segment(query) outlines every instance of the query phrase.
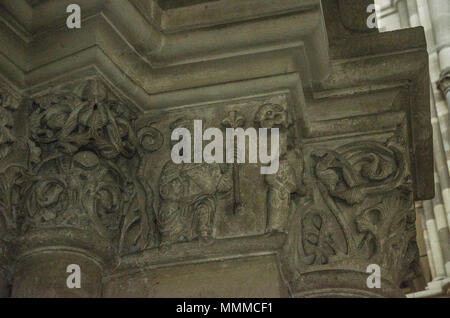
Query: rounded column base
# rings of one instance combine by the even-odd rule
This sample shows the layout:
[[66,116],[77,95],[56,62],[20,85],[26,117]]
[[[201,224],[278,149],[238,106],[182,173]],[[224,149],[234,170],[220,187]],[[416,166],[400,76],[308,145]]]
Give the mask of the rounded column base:
[[[96,297],[100,297],[102,289],[102,269],[99,263],[92,258],[82,253],[71,251],[44,251],[46,250],[23,256],[19,259],[15,267],[11,297],[22,298],[68,298],[75,297],[79,298]],[[67,267],[72,264],[80,265],[80,288],[69,288],[67,281],[72,272],[67,272]]]

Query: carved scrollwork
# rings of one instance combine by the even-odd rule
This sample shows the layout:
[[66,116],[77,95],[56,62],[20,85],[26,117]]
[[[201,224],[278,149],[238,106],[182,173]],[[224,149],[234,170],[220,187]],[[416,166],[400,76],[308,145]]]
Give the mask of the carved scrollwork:
[[105,85],[96,80],[92,80],[83,85],[81,96],[77,96],[73,93],[51,94],[36,99],[33,104],[33,108],[30,118],[31,139],[41,146],[47,145],[52,147],[43,147],[48,152],[60,151],[65,154],[74,154],[82,148],[91,149],[107,159],[113,159],[120,155],[130,159],[135,154],[136,137],[130,122],[135,119],[131,112],[120,102],[111,98]]
[[398,132],[384,142],[372,141],[351,142],[335,148],[321,149],[310,147],[308,154],[306,184],[309,189],[308,196],[296,203],[296,211],[290,222],[289,237],[285,250],[289,258],[285,260],[287,270],[294,278],[303,272],[342,266],[342,269],[358,266],[364,271],[368,264],[377,264],[391,273],[393,282],[400,283],[414,274],[417,263],[417,247],[415,241],[414,216],[412,191],[406,147]]
[[109,239],[118,233],[124,211],[124,205],[129,204],[130,198],[131,186],[118,168],[102,159],[92,152],[87,151],[78,153],[73,156],[62,155],[45,161],[36,167],[33,176],[29,179],[30,183],[24,193],[24,208],[25,216],[22,229],[24,233],[30,228],[61,227],[77,227],[83,229],[92,228],[101,236]]
[[337,222],[335,218],[315,209],[306,214],[302,223],[302,236],[301,238],[302,244],[298,246],[299,252],[302,256],[301,259],[308,265],[316,264],[321,265],[328,264],[331,257],[340,256],[347,254],[347,245],[345,237],[342,230]]
[[148,177],[145,173],[146,162],[151,154],[159,150],[162,146],[164,142],[163,136],[159,130],[151,126],[151,125],[140,129],[137,134],[138,144],[137,150],[139,155],[139,162],[134,181],[133,183],[135,191],[131,194],[132,200],[128,210],[125,216],[121,233],[121,237],[119,249],[128,253],[158,246],[159,243],[157,234],[156,215],[154,207],[154,192],[152,186]]
[[[151,135],[158,135],[157,130],[150,128],[139,132],[139,140],[135,133],[134,122],[136,117],[130,109],[112,94],[105,84],[98,80],[89,80],[74,88],[65,89],[33,99],[28,109],[29,121],[27,139],[21,141],[28,150],[28,160],[24,166],[3,172],[0,178],[2,188],[9,187],[0,198],[3,210],[2,219],[7,227],[16,227],[19,235],[27,233],[31,229],[60,228],[75,228],[95,233],[118,248],[121,253],[127,253],[145,248],[157,244],[152,203],[152,193],[147,184],[143,184],[139,171],[139,163],[144,153],[153,151],[161,145],[157,138],[152,141]],[[16,182],[12,183],[11,174],[17,175]],[[15,197],[20,198],[19,202],[12,202]]]
[[156,151],[160,149],[164,141],[163,135],[162,135],[160,131],[153,127],[149,126],[148,126],[139,130],[138,135],[138,140],[139,144],[143,150],[143,151],[151,153]]
[[397,191],[392,194],[387,196],[379,203],[363,211],[357,216],[355,220],[357,231],[365,234],[359,245],[360,249],[364,251],[368,259],[384,264],[387,268],[394,269],[399,275],[396,280],[412,278],[407,275],[412,275],[416,273],[417,269],[418,249],[415,240],[416,233],[415,228],[415,213],[409,191]]
[[321,151],[317,151],[311,155],[316,162],[314,169],[315,176],[322,186],[320,190],[328,192],[331,197],[339,199],[351,205],[361,203],[367,195],[390,191],[396,188],[403,183],[408,181],[409,177],[407,167],[407,162],[402,147],[392,140],[388,140],[385,145],[377,142],[360,142],[349,144],[339,148],[334,151],[327,150]]

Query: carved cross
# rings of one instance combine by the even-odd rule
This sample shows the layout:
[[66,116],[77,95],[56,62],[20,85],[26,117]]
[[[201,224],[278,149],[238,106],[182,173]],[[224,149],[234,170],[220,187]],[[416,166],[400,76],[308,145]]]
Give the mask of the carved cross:
[[[232,169],[233,183],[233,202],[234,200],[233,209],[233,213],[236,215],[242,206],[240,195],[239,164],[238,166],[237,159],[238,150],[237,147],[237,142],[234,142],[234,157]],[[235,129],[241,127],[245,124],[245,118],[239,115],[237,111],[228,112],[228,117],[224,118],[221,124],[226,128],[233,128]]]

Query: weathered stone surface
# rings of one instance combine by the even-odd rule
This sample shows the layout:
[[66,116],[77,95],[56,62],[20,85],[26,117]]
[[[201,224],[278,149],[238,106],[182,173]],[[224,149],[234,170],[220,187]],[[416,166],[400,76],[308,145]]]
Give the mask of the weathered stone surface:
[[5,253],[6,253],[6,244],[0,241],[0,298],[2,298],[9,297],[10,293],[10,268],[9,268]]
[[[335,15],[348,1],[327,1],[324,14],[319,1],[248,1],[224,0],[194,3],[182,2],[160,8],[155,1],[98,1],[79,1],[90,17],[78,31],[64,29],[65,14],[55,2],[33,3],[33,24],[14,33],[9,27],[0,27],[0,40],[9,38],[7,49],[1,48],[14,65],[0,59],[0,73],[9,74],[9,83],[0,92],[0,232],[8,247],[5,268],[12,268],[12,297],[124,297],[215,296],[220,297],[401,296],[399,285],[414,274],[417,259],[413,208],[413,201],[433,196],[433,176],[429,111],[428,63],[422,29],[402,33],[362,34],[361,18],[352,22],[351,10]],[[274,175],[260,174],[261,163],[174,163],[171,158],[172,130],[183,127],[195,135],[194,120],[201,120],[205,128],[278,128],[280,133],[280,167]],[[82,289],[66,288],[67,265],[80,264],[82,271]],[[376,263],[382,268],[382,289],[368,289],[366,267]],[[25,13],[6,4],[17,24],[24,23]]]
[[275,256],[256,256],[258,257],[236,259],[232,260],[212,261],[200,264],[182,265],[150,269],[142,273],[125,273],[118,277],[107,277],[104,287],[104,297],[219,297],[237,298],[242,297],[256,298],[275,297],[288,297],[286,287],[282,281]]
[[438,87],[442,92],[444,96],[447,96],[450,91],[450,70],[448,70],[443,72],[442,72],[438,83]]
[[[309,146],[304,150],[307,158],[305,178],[312,181],[308,186],[309,194],[306,198],[296,202],[296,212],[290,221],[289,240],[284,249],[283,263],[294,294],[305,296],[305,280],[316,278],[321,281],[311,293],[319,296],[323,291],[323,296],[342,293],[350,293],[349,289],[355,288],[363,293],[368,291],[361,280],[369,264],[376,264],[381,267],[382,277],[388,282],[381,289],[388,294],[396,290],[391,286],[399,286],[401,282],[416,274],[418,252],[415,240],[415,215],[413,204],[411,182],[408,161],[405,156],[405,145],[401,130],[395,134],[351,142],[334,140],[332,144],[326,142]],[[351,276],[350,272],[355,273],[355,279],[343,280],[337,283],[334,277],[342,275]],[[380,290],[371,290],[372,295]]]
[[[75,251],[54,251],[49,253],[40,253],[28,255],[21,258],[15,268],[12,292],[11,296],[19,298],[23,297],[28,298],[56,297],[61,298],[69,298],[100,297],[102,289],[102,272],[101,268],[96,261],[88,256],[80,254]],[[69,274],[66,269],[71,264],[78,264],[82,270],[81,279],[81,288],[69,289],[66,284],[67,278]]]

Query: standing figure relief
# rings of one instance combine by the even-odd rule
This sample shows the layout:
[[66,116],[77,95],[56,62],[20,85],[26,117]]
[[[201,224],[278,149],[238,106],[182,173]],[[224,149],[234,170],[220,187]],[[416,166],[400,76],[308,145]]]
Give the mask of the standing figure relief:
[[265,175],[265,181],[268,186],[267,199],[267,223],[266,232],[287,232],[287,228],[291,199],[291,194],[298,192],[299,194],[303,191],[300,178],[303,170],[303,163],[300,149],[290,145],[289,130],[290,124],[288,113],[284,107],[278,104],[266,103],[261,106],[255,115],[255,124],[261,128],[265,128],[270,129],[275,128],[279,128],[279,170],[274,174],[269,174]]
[[229,173],[216,164],[176,164],[169,160],[164,167],[160,179],[160,184],[159,189],[161,201],[158,217],[158,225],[161,236],[161,245],[169,245],[176,242],[189,241],[199,238],[206,243],[212,241],[212,233],[214,218],[216,207],[216,195],[220,193],[224,193],[231,190],[231,177]]

